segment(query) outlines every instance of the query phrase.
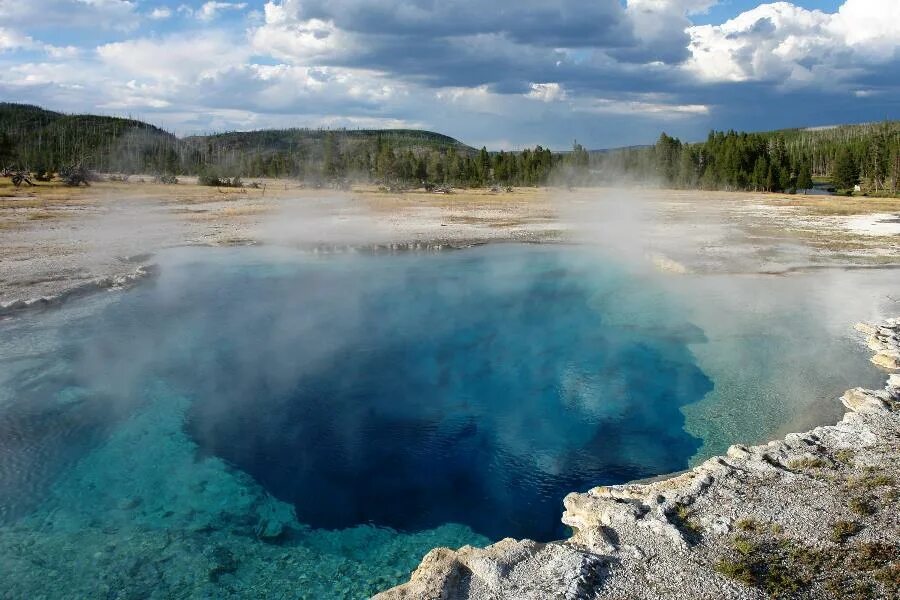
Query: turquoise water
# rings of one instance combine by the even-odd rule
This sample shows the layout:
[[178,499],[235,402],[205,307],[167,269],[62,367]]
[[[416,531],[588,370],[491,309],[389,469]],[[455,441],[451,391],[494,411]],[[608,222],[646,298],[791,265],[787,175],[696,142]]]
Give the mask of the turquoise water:
[[[581,248],[507,245],[436,254],[316,256],[255,248],[182,250],[162,255],[160,276],[126,292],[100,294],[46,313],[34,313],[0,324],[0,576],[6,585],[3,598],[259,597],[358,598],[400,582],[432,546],[482,545],[508,535],[550,539],[564,535],[558,519],[566,492],[678,470],[732,442],[765,440],[788,422],[829,420],[835,412],[834,396],[850,385],[876,385],[880,377],[851,338],[834,335],[848,313],[874,311],[890,281],[848,273],[814,279],[686,278],[663,280],[631,272]],[[855,304],[815,287],[853,287]]]

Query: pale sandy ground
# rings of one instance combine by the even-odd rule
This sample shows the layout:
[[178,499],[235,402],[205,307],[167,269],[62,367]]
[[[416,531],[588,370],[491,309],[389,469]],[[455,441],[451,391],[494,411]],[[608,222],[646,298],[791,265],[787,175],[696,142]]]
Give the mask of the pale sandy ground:
[[69,189],[52,183],[16,191],[5,179],[0,181],[0,305],[60,294],[101,278],[133,272],[140,265],[153,263],[153,252],[171,246],[263,243],[313,247],[376,246],[392,249],[447,247],[494,241],[588,241],[669,272],[778,272],[818,265],[878,265],[900,263],[900,199],[839,198],[767,194],[598,188],[569,191],[557,189],[517,189],[511,193],[470,190],[444,195],[416,192],[400,194],[379,193],[373,188],[356,188],[351,192],[306,189],[294,181],[265,181],[265,189],[234,190],[201,187],[187,181],[170,186],[139,182],[98,182],[88,188]]

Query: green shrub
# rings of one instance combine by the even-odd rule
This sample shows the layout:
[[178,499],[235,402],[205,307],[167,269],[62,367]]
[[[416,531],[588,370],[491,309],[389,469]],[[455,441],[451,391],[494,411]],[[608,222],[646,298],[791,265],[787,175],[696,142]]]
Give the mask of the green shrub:
[[733,538],[732,546],[738,553],[746,557],[754,553],[758,549],[758,545],[746,538],[741,536]]
[[810,469],[818,469],[823,468],[828,464],[822,459],[817,457],[813,458],[807,457],[802,457],[804,458],[793,459],[788,462],[788,467],[793,470]]
[[758,525],[754,519],[750,518],[743,518],[738,520],[735,524],[736,528],[741,531],[750,532],[758,530]]
[[847,465],[851,465],[856,452],[850,449],[844,449],[839,451],[835,454],[835,458],[837,461]]
[[840,520],[833,525],[831,531],[831,540],[836,543],[842,543],[860,531],[861,527],[856,522]]
[[746,562],[740,561],[733,561],[724,559],[715,564],[715,570],[725,576],[747,585],[753,586],[757,584],[757,580],[750,566]]
[[860,516],[873,515],[876,511],[876,507],[866,498],[855,497],[850,499],[848,505],[851,511]]
[[703,529],[699,522],[693,517],[693,512],[685,505],[680,503],[675,505],[674,509],[668,512],[667,515],[671,523],[679,529],[689,543],[696,543],[699,539],[703,532]]

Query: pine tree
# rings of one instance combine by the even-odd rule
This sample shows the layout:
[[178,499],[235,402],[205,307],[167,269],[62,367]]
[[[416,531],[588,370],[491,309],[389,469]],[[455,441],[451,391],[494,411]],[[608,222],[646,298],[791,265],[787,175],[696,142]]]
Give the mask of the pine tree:
[[813,183],[811,175],[811,168],[808,161],[804,160],[800,164],[797,171],[797,176],[796,185],[797,189],[807,192],[813,187]]
[[480,180],[479,183],[483,185],[492,179],[491,160],[485,146],[479,151],[478,164],[478,176]]
[[845,147],[838,153],[833,166],[831,179],[834,186],[839,189],[848,190],[852,190],[859,181],[859,167],[850,152],[849,148]]
[[788,165],[787,167],[781,168],[779,172],[778,186],[781,191],[786,191],[790,193],[796,193],[796,176],[793,170]]
[[769,169],[766,155],[762,154],[756,159],[752,175],[751,176],[751,183],[755,191],[765,191],[767,183],[766,179]]

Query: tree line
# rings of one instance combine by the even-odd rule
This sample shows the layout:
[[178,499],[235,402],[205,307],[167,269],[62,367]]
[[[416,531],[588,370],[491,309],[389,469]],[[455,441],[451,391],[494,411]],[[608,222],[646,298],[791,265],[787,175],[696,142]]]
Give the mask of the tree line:
[[662,186],[685,189],[734,190],[793,193],[808,190],[818,181],[839,191],[852,191],[857,185],[863,193],[897,195],[900,182],[900,121],[889,121],[881,123],[806,130],[789,130],[761,133],[747,133],[712,131],[703,143],[686,143],[662,133],[654,146],[627,149],[595,155],[590,166],[599,179],[621,176],[636,180],[657,180]]
[[900,175],[900,121],[826,128],[755,133],[711,131],[704,142],[687,143],[662,132],[655,145],[602,151],[589,151],[575,141],[570,151],[556,153],[542,146],[516,151],[477,150],[443,134],[418,130],[337,130],[291,129],[236,132],[181,138],[152,125],[127,118],[62,114],[27,105],[0,103],[0,168],[14,168],[31,172],[40,178],[77,167],[108,173],[145,174],[160,176],[197,175],[204,181],[262,177],[293,178],[322,183],[379,182],[389,186],[445,185],[458,187],[567,185],[572,186],[601,185],[627,180],[683,189],[738,190],[781,192],[803,191],[827,181],[838,190],[853,189],[857,184],[867,194],[897,194]]

